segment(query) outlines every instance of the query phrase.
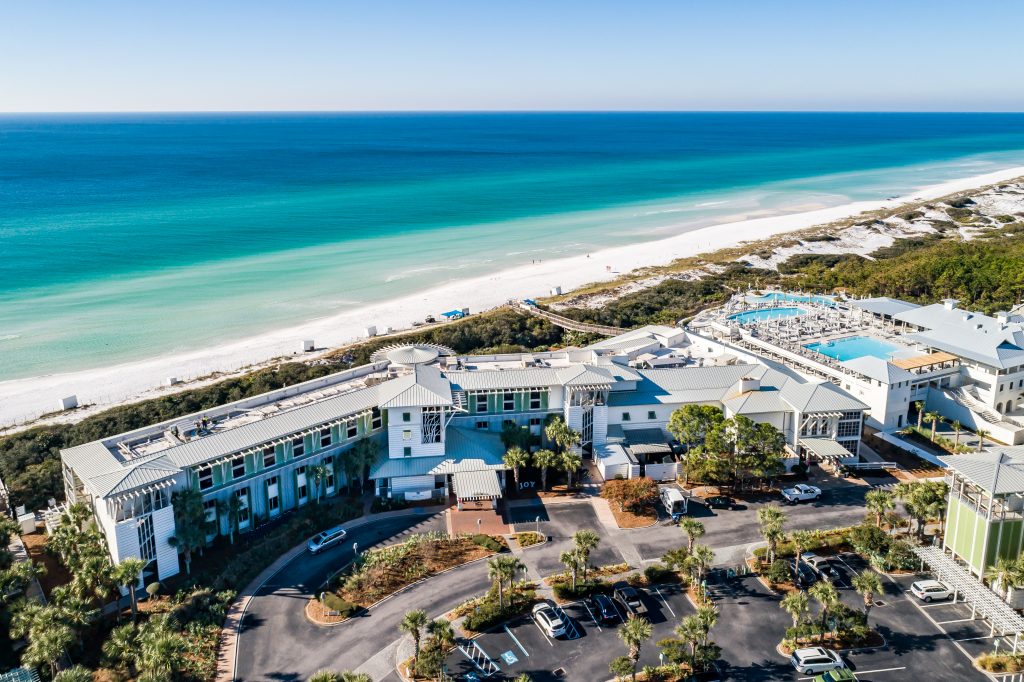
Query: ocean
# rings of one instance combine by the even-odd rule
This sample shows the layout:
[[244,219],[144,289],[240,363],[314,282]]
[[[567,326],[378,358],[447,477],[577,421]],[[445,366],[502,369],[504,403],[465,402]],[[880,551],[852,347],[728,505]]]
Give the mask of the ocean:
[[580,113],[469,114],[0,115],[0,381],[91,368],[208,347],[507,267],[667,236],[731,218],[783,213],[903,195],[923,186],[1024,164],[1024,114]]

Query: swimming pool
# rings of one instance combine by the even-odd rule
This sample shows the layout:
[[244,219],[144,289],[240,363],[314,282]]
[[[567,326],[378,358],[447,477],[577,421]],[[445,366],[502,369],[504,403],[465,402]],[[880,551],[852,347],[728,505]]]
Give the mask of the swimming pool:
[[866,356],[871,356],[882,359],[888,360],[894,352],[901,350],[900,346],[872,337],[855,336],[810,344],[803,346],[808,349],[837,360],[844,361]]
[[740,324],[744,324],[768,320],[792,317],[805,314],[805,309],[794,307],[778,307],[747,311],[731,315],[727,318]]
[[831,306],[835,306],[835,301],[832,297],[817,295],[805,295],[780,292],[771,292],[762,296],[752,298],[751,300],[757,302],[777,302],[800,303],[815,303],[820,305]]

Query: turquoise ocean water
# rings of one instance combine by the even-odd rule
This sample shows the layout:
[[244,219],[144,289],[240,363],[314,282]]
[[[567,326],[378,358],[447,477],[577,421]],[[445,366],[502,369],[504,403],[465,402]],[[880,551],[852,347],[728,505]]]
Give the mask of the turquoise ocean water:
[[665,236],[758,210],[787,211],[902,195],[922,186],[1024,164],[1024,114],[633,114],[507,114],[0,116],[0,380],[88,368],[202,348],[510,266]]

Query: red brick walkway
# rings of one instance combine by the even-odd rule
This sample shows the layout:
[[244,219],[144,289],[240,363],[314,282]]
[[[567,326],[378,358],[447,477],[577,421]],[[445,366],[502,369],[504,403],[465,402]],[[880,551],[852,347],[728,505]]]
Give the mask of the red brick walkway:
[[510,533],[510,527],[503,517],[500,501],[498,511],[492,510],[490,501],[481,501],[479,502],[464,502],[461,512],[454,503],[448,510],[451,534],[456,535],[467,533],[471,534],[479,532],[492,535],[506,535]]

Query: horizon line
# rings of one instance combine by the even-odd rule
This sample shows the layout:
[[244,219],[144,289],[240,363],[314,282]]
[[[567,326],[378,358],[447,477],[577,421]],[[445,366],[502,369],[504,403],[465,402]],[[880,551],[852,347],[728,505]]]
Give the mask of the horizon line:
[[938,110],[897,109],[889,110],[862,109],[168,109],[164,110],[33,110],[0,111],[0,116],[37,115],[119,115],[208,114],[435,114],[683,114],[883,114],[997,114],[1009,115],[1024,114],[1024,110],[978,110],[960,109]]

